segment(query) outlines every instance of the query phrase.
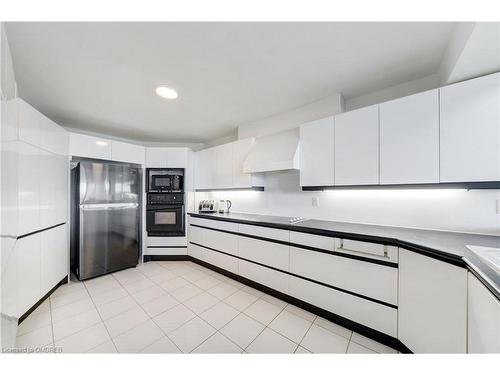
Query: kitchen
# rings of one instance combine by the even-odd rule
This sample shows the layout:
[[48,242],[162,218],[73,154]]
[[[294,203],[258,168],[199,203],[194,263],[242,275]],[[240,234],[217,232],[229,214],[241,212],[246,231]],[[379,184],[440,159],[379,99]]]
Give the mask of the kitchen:
[[[4,352],[81,353],[348,353],[456,353],[500,353],[500,42],[500,23],[469,22],[369,23],[148,23],[6,22],[2,24],[2,180],[2,347]],[[389,41],[378,50],[369,48],[374,37]],[[341,44],[336,51],[324,50],[334,40]],[[275,36],[259,45],[256,41],[271,33]],[[188,40],[197,40],[201,48],[188,47]],[[338,61],[363,61],[352,67]],[[155,43],[162,43],[167,51],[158,51]],[[414,45],[400,44],[411,37]],[[305,48],[308,59],[296,51]]]

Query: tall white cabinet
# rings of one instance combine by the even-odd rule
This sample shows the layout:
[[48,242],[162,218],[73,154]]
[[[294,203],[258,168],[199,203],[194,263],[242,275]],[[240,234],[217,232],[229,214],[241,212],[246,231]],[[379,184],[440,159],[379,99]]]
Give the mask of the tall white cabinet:
[[489,181],[500,181],[500,73],[497,73],[440,88],[440,107],[441,119],[440,140],[441,156],[440,160],[441,170],[440,182]]
[[406,250],[400,248],[399,259],[399,277],[398,336],[399,340],[415,353],[465,353],[467,349],[467,270],[435,259]]
[[18,317],[24,314],[68,274],[67,200],[68,194],[68,151],[69,137],[66,131],[20,98],[15,98],[5,105],[7,124],[6,129],[2,129],[2,204],[8,203],[8,210],[2,210],[2,234],[12,239],[12,246],[8,258],[8,271],[2,279],[6,286],[2,298],[9,302],[8,313]]
[[335,167],[334,163],[335,153],[335,124],[334,117],[333,116],[302,124],[300,128],[300,186],[330,186],[335,184]]
[[380,104],[380,184],[404,184],[439,183],[439,95],[437,89]]
[[375,185],[379,183],[379,110],[378,105],[371,106],[352,111],[339,114],[335,118],[335,185]]

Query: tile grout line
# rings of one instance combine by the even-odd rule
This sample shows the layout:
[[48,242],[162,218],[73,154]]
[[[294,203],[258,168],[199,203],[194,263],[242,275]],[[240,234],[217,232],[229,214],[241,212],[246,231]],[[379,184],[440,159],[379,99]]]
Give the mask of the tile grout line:
[[[182,351],[168,336],[161,328],[149,315],[140,304],[136,302],[132,295],[117,278],[113,276],[115,279],[122,287],[126,292],[137,304],[148,317],[150,321],[152,321],[165,336],[169,340],[182,352]],[[135,326],[130,329],[123,332],[119,335],[116,337],[118,337],[130,331],[135,328],[141,324],[146,323],[144,322]],[[154,283],[154,281],[149,279],[149,277],[144,274],[140,269],[134,268],[138,271],[145,277],[149,280]],[[114,342],[114,338],[110,336],[112,341],[116,348],[116,346]],[[150,345],[148,345],[143,348],[139,349],[142,350],[148,347]],[[160,287],[162,290],[164,289]],[[117,348],[117,352],[119,352]],[[176,297],[171,296],[174,298]]]
[[49,307],[50,321],[51,329],[52,341],[52,345],[54,349],[54,354],[55,352],[55,343],[54,328],[53,324],[52,309],[51,301],[50,297],[48,298],[49,302]]
[[[118,353],[117,347],[116,346],[108,329],[95,303],[90,292],[89,292],[86,284],[82,282],[91,300],[93,305],[97,312],[101,320],[102,325],[103,325],[107,332],[111,342],[113,345],[117,353]],[[93,349],[94,349],[100,345],[104,344],[102,343],[99,344],[87,350],[86,352],[88,352]]]

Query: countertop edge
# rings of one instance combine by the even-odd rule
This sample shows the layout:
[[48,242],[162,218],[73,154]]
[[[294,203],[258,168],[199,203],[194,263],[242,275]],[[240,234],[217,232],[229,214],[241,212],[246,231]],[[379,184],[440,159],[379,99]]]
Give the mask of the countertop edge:
[[189,216],[213,220],[231,222],[243,224],[287,230],[304,233],[320,235],[324,236],[357,240],[378,243],[400,247],[459,267],[467,269],[475,275],[482,283],[489,290],[494,294],[496,298],[500,301],[500,288],[488,277],[475,266],[471,261],[464,257],[434,248],[430,248],[419,244],[388,237],[368,235],[364,235],[357,233],[353,233],[312,228],[298,227],[291,224],[282,224],[225,217],[213,216],[209,213],[207,214],[192,212],[187,212]]

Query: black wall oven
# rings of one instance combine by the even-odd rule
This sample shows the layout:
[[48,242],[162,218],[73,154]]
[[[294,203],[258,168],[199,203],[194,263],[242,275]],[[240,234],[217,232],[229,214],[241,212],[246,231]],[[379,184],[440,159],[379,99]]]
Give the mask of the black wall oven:
[[185,214],[183,200],[183,193],[178,193],[174,194],[170,193],[148,193],[147,197],[146,214],[146,227],[148,236],[185,236]]

